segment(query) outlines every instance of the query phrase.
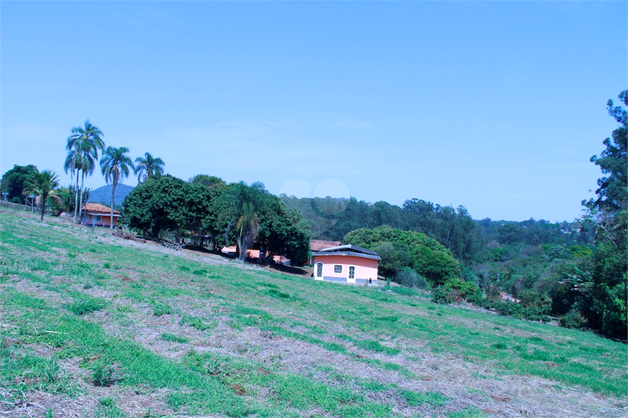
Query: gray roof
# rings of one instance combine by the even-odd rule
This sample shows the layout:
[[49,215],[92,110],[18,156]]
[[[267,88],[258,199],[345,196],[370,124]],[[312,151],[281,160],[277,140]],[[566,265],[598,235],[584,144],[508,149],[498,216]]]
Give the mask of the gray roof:
[[342,245],[334,247],[326,248],[312,254],[312,256],[339,255],[347,255],[360,257],[364,258],[373,259],[381,261],[381,257],[378,256],[376,252],[354,245],[349,244],[347,245]]

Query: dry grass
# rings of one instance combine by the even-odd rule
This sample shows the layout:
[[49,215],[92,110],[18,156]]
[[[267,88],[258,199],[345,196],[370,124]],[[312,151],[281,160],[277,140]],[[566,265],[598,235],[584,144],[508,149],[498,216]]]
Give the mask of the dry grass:
[[[435,306],[417,296],[405,296],[374,290],[320,283],[198,253],[177,252],[158,246],[115,238],[103,230],[84,228],[54,218],[43,223],[28,215],[0,213],[2,267],[0,279],[0,332],[4,365],[20,360],[18,369],[0,376],[0,412],[5,416],[237,416],[250,414],[254,416],[533,416],[545,417],[600,416],[620,417],[628,414],[628,397],[616,388],[626,384],[626,347],[589,334],[505,318],[463,308]],[[110,362],[117,375],[110,386],[96,386],[92,371]],[[104,308],[77,316],[68,308],[75,300],[102,300]],[[47,369],[54,360],[60,369],[53,381],[46,381]],[[147,359],[145,364],[132,364],[129,354]],[[182,383],[173,383],[171,375],[176,369]],[[582,362],[581,368],[569,369],[567,365]],[[199,397],[187,395],[198,390]]]

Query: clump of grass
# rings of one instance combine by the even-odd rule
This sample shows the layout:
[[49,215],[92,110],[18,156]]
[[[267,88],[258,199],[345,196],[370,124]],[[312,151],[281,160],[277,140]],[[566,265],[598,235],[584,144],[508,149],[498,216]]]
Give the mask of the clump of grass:
[[116,406],[115,399],[106,397],[108,398],[99,398],[99,406],[94,415],[98,418],[119,418],[127,416]]
[[280,290],[275,289],[271,289],[266,292],[266,293],[272,297],[280,299],[291,299],[291,295],[287,293],[279,291]]
[[203,276],[210,272],[209,271],[209,270],[204,268],[200,268],[198,269],[192,270],[192,274],[199,276]]
[[419,406],[423,404],[430,404],[436,406],[443,406],[447,402],[451,400],[440,393],[434,392],[416,392],[404,390],[400,392],[400,396],[411,406]]
[[181,271],[185,272],[189,272],[191,271],[189,267],[185,266],[180,266],[177,268]]
[[76,315],[80,316],[95,312],[105,308],[107,306],[107,302],[102,299],[93,297],[86,295],[82,295],[74,299],[73,303],[67,307],[70,311]]
[[103,266],[104,266],[105,269],[109,269],[111,268],[111,264],[109,262],[105,262]]
[[373,340],[355,340],[354,344],[360,348],[385,354],[390,356],[394,356],[400,353],[400,350],[382,345],[382,344],[377,341]]
[[169,305],[164,303],[154,302],[153,305],[153,314],[154,316],[158,316],[174,314],[175,312],[173,308]]
[[95,367],[92,373],[92,381],[95,386],[102,387],[108,387],[114,385],[118,379],[116,370],[114,366],[110,364],[106,363],[98,363]]
[[201,319],[197,317],[186,315],[184,315],[180,321],[180,325],[187,325],[199,330],[202,331],[212,328],[211,325],[207,324]]
[[186,337],[180,336],[173,334],[167,333],[163,333],[161,336],[162,339],[168,341],[180,343],[186,343],[190,340]]

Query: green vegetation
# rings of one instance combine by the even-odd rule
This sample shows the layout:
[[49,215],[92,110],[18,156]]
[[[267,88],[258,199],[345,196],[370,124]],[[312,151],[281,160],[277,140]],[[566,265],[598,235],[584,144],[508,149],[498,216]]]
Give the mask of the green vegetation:
[[224,245],[237,245],[240,260],[244,261],[247,249],[257,244],[261,250],[260,255],[262,263],[270,262],[274,255],[287,256],[295,266],[303,265],[307,261],[309,252],[309,229],[296,210],[288,208],[279,198],[269,193],[260,182],[249,186],[243,183],[233,183],[228,185],[218,178],[200,175],[187,182],[168,175],[149,178],[130,193],[124,202],[126,220],[130,227],[143,232],[145,236],[158,237],[172,236],[176,242],[180,242],[183,232],[188,231],[191,241],[199,245],[206,235],[213,236],[213,251],[219,251]]
[[[141,248],[120,245],[110,235],[62,222],[42,224],[29,214],[0,212],[0,303],[3,307],[0,331],[0,384],[3,400],[15,406],[37,390],[47,392],[59,400],[74,397],[99,400],[93,412],[99,416],[123,416],[126,405],[115,396],[98,394],[103,389],[151,398],[161,409],[159,415],[290,416],[339,416],[481,416],[482,409],[500,410],[499,401],[480,401],[476,390],[492,391],[496,380],[510,382],[503,387],[506,397],[530,404],[550,415],[573,408],[578,413],[593,415],[598,411],[584,401],[591,392],[597,393],[608,414],[621,416],[628,376],[625,366],[626,346],[585,332],[496,316],[451,305],[435,305],[418,291],[396,293],[378,289],[334,285],[256,268],[243,268],[210,256],[170,255],[166,256],[149,245]],[[548,383],[541,389],[554,399],[552,405],[542,404],[519,389],[528,386],[525,375]],[[569,387],[569,397],[562,393],[560,387]],[[53,404],[49,413],[60,414]],[[78,371],[67,364],[79,364]]]
[[346,235],[343,241],[348,244],[356,245],[377,251],[382,257],[382,273],[390,277],[395,277],[407,267],[411,267],[420,275],[424,277],[434,286],[443,284],[450,279],[460,276],[460,263],[455,259],[450,251],[437,241],[421,233],[412,231],[405,231],[387,226],[381,226],[373,229],[362,229],[356,230]]
[[8,193],[7,198],[8,201],[19,204],[24,204],[24,199],[23,192],[27,185],[32,179],[34,174],[38,173],[38,169],[33,165],[22,166],[14,165],[14,167],[3,174],[0,186],[1,184],[0,190],[4,193]]

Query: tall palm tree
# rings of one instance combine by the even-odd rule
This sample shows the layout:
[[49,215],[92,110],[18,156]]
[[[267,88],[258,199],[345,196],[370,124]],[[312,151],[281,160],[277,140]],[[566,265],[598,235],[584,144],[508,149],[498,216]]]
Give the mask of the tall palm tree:
[[[82,213],[82,192],[85,177],[92,174],[95,168],[95,163],[98,159],[98,152],[104,150],[105,144],[101,137],[104,135],[100,129],[86,120],[83,126],[73,127],[71,131],[72,133],[67,139],[66,149],[69,151],[65,166],[66,172],[73,168],[75,171],[77,193],[76,196],[75,223],[80,220]],[[79,188],[79,176],[81,179],[81,185]]]
[[115,201],[115,190],[121,179],[128,177],[130,172],[134,167],[133,162],[128,155],[129,151],[128,147],[123,147],[117,148],[109,146],[104,152],[100,161],[101,171],[107,183],[112,185],[111,208],[111,216],[110,229],[113,229],[113,216]]
[[148,178],[155,176],[159,176],[163,175],[165,163],[161,158],[154,158],[150,153],[146,152],[144,157],[137,157],[135,160],[136,165],[135,168],[135,174],[138,175],[138,183],[142,183],[144,181]]
[[30,181],[24,191],[25,194],[36,194],[38,202],[41,206],[41,220],[43,221],[46,204],[48,198],[56,198],[55,190],[59,185],[59,180],[57,175],[53,172],[49,170],[43,170],[43,172],[35,173]]
[[241,209],[241,213],[236,222],[236,226],[238,233],[238,244],[240,248],[240,259],[243,263],[246,259],[247,249],[255,240],[257,236],[259,228],[259,219],[254,206],[251,202],[244,202]]

